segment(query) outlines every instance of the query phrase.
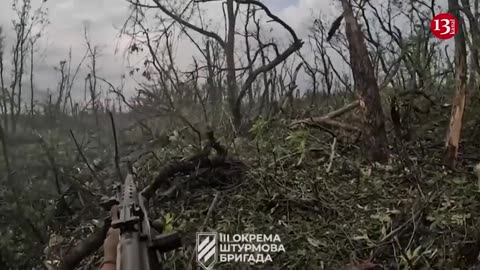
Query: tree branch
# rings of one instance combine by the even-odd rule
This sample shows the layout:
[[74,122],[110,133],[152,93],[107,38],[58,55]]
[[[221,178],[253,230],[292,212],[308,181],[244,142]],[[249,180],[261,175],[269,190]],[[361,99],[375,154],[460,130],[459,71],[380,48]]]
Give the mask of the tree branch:
[[243,4],[250,4],[255,5],[263,9],[266,14],[274,21],[281,25],[289,32],[293,39],[293,43],[284,52],[280,54],[268,64],[260,67],[250,73],[242,87],[236,102],[238,106],[243,98],[246,94],[257,77],[259,75],[263,73],[271,70],[281,63],[291,55],[301,48],[303,45],[303,41],[298,38],[295,32],[291,27],[278,17],[273,14],[264,4],[258,1],[254,0],[234,0],[238,3]]
[[301,48],[303,45],[303,41],[299,40],[290,45],[290,47],[281,54],[279,55],[268,64],[260,67],[253,71],[247,78],[241,89],[239,96],[237,100],[237,104],[241,102],[242,98],[247,94],[248,90],[258,76],[263,73],[271,70],[281,63],[291,55]]
[[217,34],[213,32],[208,31],[204,29],[190,23],[166,8],[165,6],[161,4],[159,0],[153,0],[159,9],[171,18],[177,22],[192,30],[193,30],[201,34],[211,38],[215,40],[223,47],[225,47],[225,41]]

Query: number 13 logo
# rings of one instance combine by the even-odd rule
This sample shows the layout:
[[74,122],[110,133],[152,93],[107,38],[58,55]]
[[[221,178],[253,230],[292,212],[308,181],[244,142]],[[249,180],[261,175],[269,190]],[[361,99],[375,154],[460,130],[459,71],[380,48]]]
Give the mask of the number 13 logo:
[[434,17],[431,21],[430,27],[433,35],[440,39],[449,39],[455,36],[455,35],[458,31],[458,20],[452,15],[448,13],[441,13]]

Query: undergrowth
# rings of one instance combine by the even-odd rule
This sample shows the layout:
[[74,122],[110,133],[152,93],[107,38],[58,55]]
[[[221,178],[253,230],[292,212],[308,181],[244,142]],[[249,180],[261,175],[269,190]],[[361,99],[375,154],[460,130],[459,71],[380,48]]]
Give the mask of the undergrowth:
[[[185,242],[183,248],[165,255],[166,269],[187,269],[192,257],[196,232],[205,224],[204,230],[228,233],[248,233],[279,234],[287,252],[274,255],[272,264],[258,265],[252,268],[275,269],[342,269],[348,265],[360,265],[366,261],[373,262],[378,269],[467,269],[478,265],[477,258],[480,252],[479,215],[480,209],[479,188],[471,167],[480,160],[478,137],[480,133],[478,128],[479,114],[471,109],[467,112],[463,135],[464,148],[458,169],[454,172],[442,167],[443,141],[449,109],[439,106],[426,115],[417,117],[410,125],[413,134],[409,140],[398,141],[389,127],[390,163],[383,165],[366,163],[362,146],[354,141],[357,136],[337,132],[335,138],[324,129],[308,128],[291,128],[285,120],[267,120],[260,117],[252,124],[246,138],[232,140],[216,131],[219,142],[228,147],[229,154],[242,161],[247,167],[238,168],[234,166],[229,170],[213,169],[186,176],[179,175],[165,182],[150,205],[151,218],[161,218],[166,231],[177,230],[183,232]],[[32,175],[27,170],[16,172],[27,179],[24,190],[22,212],[37,226],[42,229],[39,239],[28,238],[31,233],[25,225],[20,231],[5,225],[16,211],[5,203],[13,199],[7,190],[0,190],[5,195],[1,207],[6,216],[1,219],[2,226],[8,229],[1,236],[2,260],[13,263],[24,262],[18,269],[26,269],[67,250],[102,225],[102,218],[107,215],[97,205],[102,194],[95,179],[83,165],[73,166],[82,163],[71,140],[59,140],[57,136],[66,136],[66,131],[51,132],[42,136],[47,148],[36,145],[15,154],[31,161],[24,168],[40,168]],[[151,183],[163,165],[172,160],[192,155],[199,149],[173,132],[167,144],[120,145],[123,164],[133,152],[138,157],[135,162],[141,187]],[[86,158],[96,161],[99,179],[114,179],[115,172],[111,160],[111,143],[102,144],[96,143],[82,144]],[[67,199],[68,209],[63,209],[54,186],[55,172],[46,152],[54,153],[57,170],[63,184],[60,192]],[[94,269],[100,261],[101,251],[81,264],[84,269]],[[231,265],[220,265],[218,269],[245,269],[249,266]],[[410,164],[399,157],[400,147],[409,154]],[[216,195],[218,197],[211,216],[206,220],[207,213]],[[179,185],[175,192],[167,192],[174,183]],[[342,120],[351,123],[356,121],[348,116]],[[16,242],[21,242],[17,251],[12,248]]]

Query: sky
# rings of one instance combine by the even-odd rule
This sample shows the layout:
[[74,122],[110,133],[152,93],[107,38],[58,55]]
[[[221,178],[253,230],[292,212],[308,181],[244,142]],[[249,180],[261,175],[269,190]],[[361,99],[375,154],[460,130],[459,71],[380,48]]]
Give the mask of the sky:
[[[85,52],[85,45],[83,33],[84,25],[88,25],[89,38],[93,44],[99,46],[101,55],[98,61],[99,75],[113,82],[118,82],[121,75],[126,73],[127,62],[124,56],[124,51],[128,42],[127,37],[119,37],[119,32],[129,13],[129,3],[124,0],[48,0],[43,5],[47,10],[50,23],[46,27],[42,36],[36,44],[37,53],[34,60],[35,88],[44,91],[48,88],[55,90],[59,76],[53,69],[59,62],[68,58],[68,51],[72,49],[72,62],[75,66],[80,60]],[[281,18],[285,20],[297,32],[300,37],[305,37],[307,26],[313,19],[312,15],[319,10],[330,9],[330,0],[265,0],[264,3]],[[12,28],[12,20],[14,16],[11,7],[13,0],[1,0],[0,9],[0,23],[6,36],[6,44],[7,50],[11,50],[14,40]],[[190,64],[193,47],[188,46],[177,49],[178,66],[186,66]],[[215,20],[220,2],[205,4],[211,6],[204,8],[207,15]],[[83,92],[83,79],[86,75],[86,71],[82,70],[76,80],[77,95]],[[34,6],[38,6],[44,0],[31,0]],[[7,58],[5,65],[7,70],[11,67],[11,60]],[[10,76],[7,72],[5,78],[9,81]],[[283,32],[279,35],[288,35]],[[24,87],[29,88],[29,83]]]
[[[83,33],[83,28],[87,24],[89,38],[93,44],[98,46],[101,54],[98,60],[98,75],[118,85],[121,75],[128,72],[127,63],[124,52],[129,41],[128,37],[119,37],[120,29],[129,15],[129,3],[125,0],[48,0],[43,4],[47,10],[50,23],[46,27],[42,36],[36,45],[37,52],[34,63],[35,88],[44,92],[48,88],[54,90],[57,86],[59,75],[53,68],[58,65],[60,61],[68,59],[68,50],[72,49],[72,65],[76,66],[86,51]],[[266,5],[278,16],[290,25],[297,33],[300,38],[306,40],[308,33],[308,27],[316,17],[312,15],[322,14],[321,18],[330,20],[340,14],[340,9],[332,3],[339,1],[331,0],[262,0]],[[7,50],[11,50],[14,39],[12,28],[13,13],[11,7],[12,2],[17,0],[1,0],[0,9],[0,24],[7,36],[6,41]],[[197,54],[196,50],[187,40],[179,45],[176,51],[177,65],[186,69],[191,63],[192,55]],[[221,10],[221,1],[209,3],[203,3],[202,6],[207,18],[218,21],[218,14]],[[76,81],[76,96],[83,96],[83,80],[87,73],[86,69],[82,69]],[[288,33],[284,31],[274,31],[273,35],[280,39],[288,38]],[[45,0],[31,0],[34,6],[37,6]],[[8,58],[5,63],[7,71],[12,67]],[[128,88],[133,89],[133,82],[127,82]],[[309,55],[305,45],[302,52]],[[6,78],[8,82],[11,75],[7,73]],[[29,89],[29,82],[27,82],[25,88]]]

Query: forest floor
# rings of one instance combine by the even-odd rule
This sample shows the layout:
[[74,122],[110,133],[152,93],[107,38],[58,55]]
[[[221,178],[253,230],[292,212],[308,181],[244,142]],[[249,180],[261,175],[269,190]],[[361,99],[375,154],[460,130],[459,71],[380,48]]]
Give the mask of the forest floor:
[[[480,191],[472,167],[480,161],[479,120],[478,114],[468,114],[463,137],[464,148],[458,169],[454,172],[442,167],[443,141],[448,114],[439,112],[416,128],[422,132],[415,134],[411,140],[391,147],[392,157],[388,165],[366,165],[362,149],[356,146],[338,143],[332,153],[332,138],[323,139],[317,130],[305,130],[293,131],[277,122],[257,122],[252,131],[255,135],[252,141],[241,141],[232,153],[247,164],[248,169],[239,181],[234,174],[217,174],[230,181],[225,186],[201,184],[194,188],[188,186],[169,199],[159,197],[158,206],[174,217],[173,227],[194,233],[202,222],[217,192],[220,197],[213,212],[215,217],[208,222],[209,229],[227,233],[271,233],[280,235],[287,251],[274,257],[274,265],[264,266],[268,269],[343,269],[349,265],[358,269],[466,269],[477,265],[480,248]],[[401,146],[408,153],[409,161],[402,160],[398,153]],[[180,262],[190,256],[178,256],[175,264],[184,268]],[[230,265],[223,269],[232,269]]]
[[[480,160],[480,142],[475,139],[479,137],[478,114],[467,114],[463,138],[464,149],[458,169],[454,172],[442,167],[443,141],[449,108],[431,115],[411,127],[414,131],[411,140],[392,143],[390,164],[384,165],[367,165],[360,146],[338,142],[332,151],[333,138],[326,136],[322,130],[308,129],[293,130],[280,121],[257,121],[252,128],[250,139],[236,140],[229,150],[230,154],[245,164],[247,168],[204,171],[188,178],[178,177],[169,180],[154,200],[157,213],[163,215],[169,228],[182,231],[193,236],[199,229],[227,233],[254,233],[279,234],[287,252],[273,256],[273,265],[264,265],[265,269],[341,269],[349,265],[358,269],[466,269],[477,264],[480,250],[479,215],[480,211],[479,188],[471,167]],[[178,142],[155,150],[156,156],[143,160],[144,176],[155,176],[157,171],[174,156],[189,156],[184,151],[189,147]],[[193,242],[187,252],[178,251],[168,263],[174,269],[186,269],[190,260]],[[401,160],[400,147],[408,153],[409,161]],[[168,191],[173,183],[180,183],[175,192]],[[221,269],[232,269],[233,265],[224,265]],[[205,221],[209,208],[212,214]],[[390,140],[395,141],[392,133]]]
[[[467,269],[478,266],[480,247],[480,194],[476,176],[472,172],[473,166],[480,161],[480,115],[472,111],[467,112],[463,135],[464,150],[457,171],[451,171],[442,166],[443,142],[449,109],[436,111],[411,125],[413,134],[410,140],[395,141],[393,132],[389,133],[391,157],[389,164],[366,164],[361,147],[338,140],[332,148],[333,138],[318,129],[292,129],[282,121],[257,121],[252,127],[249,139],[237,139],[232,144],[217,134],[219,142],[228,147],[230,157],[239,163],[224,168],[206,169],[167,179],[157,192],[150,209],[152,218],[162,217],[166,231],[175,230],[183,232],[186,240],[184,248],[168,254],[166,269],[186,269],[191,261],[196,231],[215,231],[223,233],[246,233],[279,234],[287,252],[273,255],[273,263],[254,267],[266,269]],[[47,200],[32,207],[44,207],[46,213],[51,210],[53,216],[49,217],[34,211],[37,219],[54,219],[58,225],[48,225],[48,238],[43,255],[67,250],[101,224],[101,219],[106,215],[96,204],[102,195],[88,171],[72,168],[61,170],[61,175],[77,175],[70,189],[64,192],[69,201],[70,215],[55,215],[61,210],[52,208]],[[122,160],[135,158],[141,186],[150,183],[167,163],[192,155],[196,151],[185,141],[178,138],[167,145],[148,144],[125,146],[120,145]],[[102,158],[112,155],[110,149],[99,153],[99,147],[84,147],[86,157],[98,166],[97,178],[114,179],[115,169],[109,164],[102,164]],[[57,165],[73,163],[75,148],[71,141],[59,144],[49,150],[56,155]],[[83,260],[84,270],[99,262],[100,252],[96,256]],[[38,162],[38,167],[54,164],[50,158],[30,157]],[[232,265],[219,265],[219,269],[237,269]],[[51,172],[38,178],[55,178]],[[38,197],[43,192],[56,193],[51,190],[37,190]],[[56,139],[44,138],[47,146]],[[4,234],[2,243],[9,245]],[[41,199],[29,196],[32,202]],[[33,152],[25,148],[25,153]]]

